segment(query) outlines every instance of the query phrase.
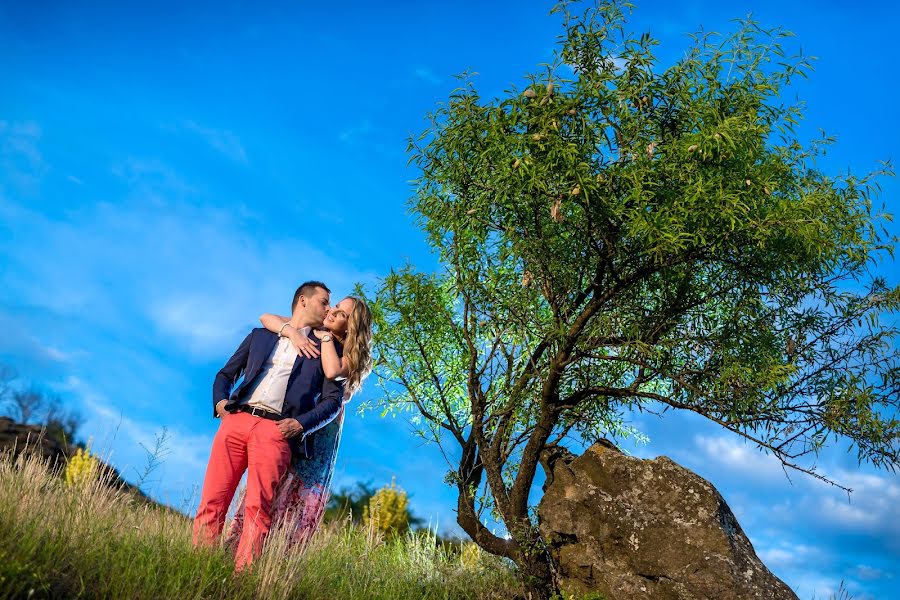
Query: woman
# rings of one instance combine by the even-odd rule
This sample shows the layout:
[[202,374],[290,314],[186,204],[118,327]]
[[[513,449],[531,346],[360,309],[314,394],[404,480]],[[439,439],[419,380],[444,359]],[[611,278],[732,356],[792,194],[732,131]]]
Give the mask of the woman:
[[[288,324],[289,318],[266,313],[260,319],[263,326],[281,336],[289,338],[300,354],[309,357],[321,356],[322,368],[328,379],[344,378],[344,405],[359,388],[372,369],[372,315],[364,301],[349,295],[328,311],[324,324],[325,329],[313,332],[320,341],[320,349],[305,335]],[[276,491],[271,509],[272,527],[287,527],[291,530],[285,532],[292,543],[305,543],[317,529],[322,519],[328,499],[343,424],[344,408],[330,424],[315,432],[312,443],[311,458],[307,460],[294,460],[285,477]],[[232,546],[239,539],[243,524],[243,499],[242,497],[228,534],[227,543]]]

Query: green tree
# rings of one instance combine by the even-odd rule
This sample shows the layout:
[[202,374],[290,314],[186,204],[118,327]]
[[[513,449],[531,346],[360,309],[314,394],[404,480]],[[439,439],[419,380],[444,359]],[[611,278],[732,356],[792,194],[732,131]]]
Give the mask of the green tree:
[[[587,440],[628,434],[622,418],[629,410],[665,407],[695,412],[756,444],[789,466],[822,478],[804,459],[835,438],[848,439],[862,460],[893,469],[898,465],[898,404],[900,381],[894,329],[878,319],[898,307],[900,292],[872,273],[894,248],[872,203],[879,175],[835,177],[817,170],[815,160],[830,139],[803,146],[794,131],[801,108],[783,105],[778,94],[810,68],[804,56],[786,57],[782,43],[788,34],[744,20],[730,36],[696,35],[684,57],[666,69],[657,64],[650,35],[633,38],[624,29],[624,3],[604,2],[576,16],[567,4],[557,8],[566,26],[555,61],[529,77],[527,89],[484,101],[468,78],[430,118],[429,130],[409,145],[420,175],[411,205],[442,264],[433,275],[407,267],[386,276],[374,296],[384,410],[416,410],[423,435],[442,444],[453,468],[447,478],[458,490],[458,524],[486,551],[515,560],[533,597],[547,598],[553,591],[552,571],[529,500],[540,458],[573,432]],[[486,510],[506,525],[510,539],[495,534],[482,523]]]
[[328,522],[350,518],[353,523],[358,524],[362,522],[363,514],[365,508],[376,491],[370,482],[358,482],[352,487],[345,486],[338,490],[331,493],[325,511],[324,520]]

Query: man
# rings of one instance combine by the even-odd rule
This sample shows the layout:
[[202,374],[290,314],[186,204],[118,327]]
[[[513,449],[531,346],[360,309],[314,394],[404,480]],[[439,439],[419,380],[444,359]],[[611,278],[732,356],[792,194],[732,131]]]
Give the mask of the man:
[[[311,435],[335,418],[342,405],[343,387],[340,382],[325,379],[320,358],[300,355],[288,339],[264,329],[253,329],[216,377],[213,387],[214,416],[222,420],[213,442],[197,515],[194,521],[194,544],[204,546],[215,545],[221,533],[229,505],[244,471],[248,473],[245,500],[244,527],[235,555],[236,566],[240,569],[250,564],[260,552],[271,522],[270,509],[275,490],[290,464],[292,455],[300,459],[310,458]],[[320,342],[311,330],[322,325],[329,308],[330,291],[322,282],[310,281],[299,286],[294,295],[290,325],[306,334],[318,348]],[[241,374],[243,382],[231,391]]]

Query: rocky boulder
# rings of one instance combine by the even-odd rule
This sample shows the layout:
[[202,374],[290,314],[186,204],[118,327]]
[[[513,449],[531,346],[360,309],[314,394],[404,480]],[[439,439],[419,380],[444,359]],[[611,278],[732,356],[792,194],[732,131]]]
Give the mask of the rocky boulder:
[[763,565],[724,499],[709,482],[665,457],[646,461],[623,454],[608,443],[596,443],[578,458],[566,452],[546,455],[542,459],[547,476],[546,490],[538,509],[540,529],[557,567],[561,589],[575,597],[598,592],[610,600],[652,599],[657,600],[679,600],[798,599],[795,593]]

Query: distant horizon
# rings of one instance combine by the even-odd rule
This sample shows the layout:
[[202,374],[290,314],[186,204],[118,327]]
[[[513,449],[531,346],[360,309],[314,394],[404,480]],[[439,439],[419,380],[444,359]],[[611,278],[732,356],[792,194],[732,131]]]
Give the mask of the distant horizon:
[[[163,429],[171,435],[168,454],[143,491],[189,514],[194,510],[217,422],[211,418],[213,377],[264,312],[288,314],[292,292],[303,279],[322,279],[338,300],[360,283],[370,289],[392,269],[410,262],[425,271],[439,267],[407,207],[416,170],[408,164],[407,139],[426,129],[425,117],[460,84],[453,75],[468,71],[485,100],[526,86],[525,76],[550,61],[562,26],[550,3],[355,4],[332,9],[323,6],[169,3],[147,5],[0,2],[0,66],[8,83],[0,101],[0,280],[0,362],[62,397],[86,418],[80,432],[132,482]],[[860,465],[841,439],[815,460],[820,469],[855,490],[852,497],[798,472],[789,483],[777,461],[696,415],[668,412],[661,420],[647,413],[631,415],[631,424],[649,438],[647,445],[624,441],[621,448],[643,459],[664,454],[708,480],[722,493],[763,562],[803,598],[828,597],[842,581],[855,600],[895,597],[900,571],[900,475]],[[797,128],[800,140],[818,139],[820,127],[838,140],[817,163],[824,172],[866,174],[897,155],[900,115],[888,102],[898,94],[894,24],[900,21],[898,6],[762,0],[652,2],[637,2],[628,26],[657,37],[661,66],[679,59],[697,29],[729,31],[749,13],[765,27],[780,26],[795,33],[786,46],[816,56],[809,78],[796,81],[783,102],[805,101],[806,117]],[[379,394],[373,377],[348,407],[333,487],[371,481],[378,488],[397,478],[416,514],[444,534],[462,534],[455,522],[455,494],[443,481],[447,466],[437,449],[412,436],[405,419],[356,414],[360,403]],[[875,207],[897,214],[900,183],[885,178]],[[876,266],[891,285],[900,283],[897,261]],[[897,221],[887,225],[892,236],[900,233]]]

